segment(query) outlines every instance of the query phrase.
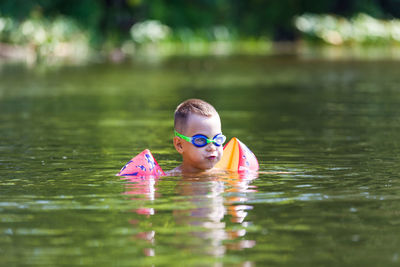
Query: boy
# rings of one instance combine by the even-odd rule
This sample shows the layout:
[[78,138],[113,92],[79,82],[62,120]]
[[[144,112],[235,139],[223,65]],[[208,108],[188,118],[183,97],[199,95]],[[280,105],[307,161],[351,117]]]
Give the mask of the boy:
[[226,139],[222,134],[220,117],[215,109],[211,104],[199,99],[189,99],[178,105],[175,112],[174,119],[175,136],[173,140],[175,148],[182,156],[182,164],[170,172],[175,173],[194,173],[214,171],[214,167],[221,158],[223,153],[223,144]]

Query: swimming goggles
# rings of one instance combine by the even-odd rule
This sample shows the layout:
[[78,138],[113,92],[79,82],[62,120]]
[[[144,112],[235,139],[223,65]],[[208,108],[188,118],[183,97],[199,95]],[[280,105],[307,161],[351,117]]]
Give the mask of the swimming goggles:
[[181,138],[186,141],[191,142],[194,146],[199,147],[203,147],[210,143],[212,143],[216,146],[220,146],[226,141],[226,137],[221,133],[218,134],[214,136],[212,140],[208,139],[208,137],[204,135],[200,134],[195,135],[191,137],[188,137],[183,135],[179,133],[175,130],[175,136],[177,136]]

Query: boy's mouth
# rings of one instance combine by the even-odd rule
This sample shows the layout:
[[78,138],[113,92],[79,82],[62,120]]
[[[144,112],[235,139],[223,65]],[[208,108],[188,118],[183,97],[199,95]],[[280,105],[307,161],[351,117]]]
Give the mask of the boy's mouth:
[[214,160],[218,157],[214,155],[210,155],[212,156],[208,156],[207,159],[210,160]]

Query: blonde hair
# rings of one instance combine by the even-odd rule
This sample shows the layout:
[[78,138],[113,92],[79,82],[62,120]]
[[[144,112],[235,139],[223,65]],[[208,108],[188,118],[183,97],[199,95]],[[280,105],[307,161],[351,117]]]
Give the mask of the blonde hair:
[[190,114],[195,114],[207,117],[210,117],[214,115],[218,115],[218,114],[214,107],[210,104],[202,100],[198,99],[188,99],[177,106],[174,115],[174,126],[175,130],[183,132]]

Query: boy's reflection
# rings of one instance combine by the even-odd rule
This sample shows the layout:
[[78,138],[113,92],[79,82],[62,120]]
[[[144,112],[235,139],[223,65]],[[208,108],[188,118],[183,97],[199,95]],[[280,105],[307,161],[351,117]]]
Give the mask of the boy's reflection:
[[[131,195],[135,195],[135,200],[141,200],[145,202],[149,200],[152,201],[156,198],[156,189],[155,184],[159,178],[155,177],[141,177],[127,176],[120,179],[127,180],[125,187],[125,191],[124,194]],[[154,215],[154,209],[150,208],[140,207],[134,211],[139,214],[148,215]]]
[[[178,193],[186,197],[185,200],[192,204],[193,208],[189,210],[174,210],[174,215],[178,224],[183,225],[201,226],[204,229],[192,233],[193,235],[209,241],[211,243],[206,246],[209,253],[217,256],[221,256],[225,254],[226,249],[240,249],[253,247],[256,241],[250,240],[235,240],[239,237],[244,237],[246,233],[245,228],[251,223],[244,220],[248,210],[252,209],[252,206],[241,204],[247,201],[246,192],[255,191],[249,184],[255,177],[250,178],[240,177],[237,173],[227,175],[222,175],[218,177],[213,176],[197,177],[182,177],[182,179],[178,184]],[[226,220],[228,214],[231,222],[241,224],[243,227],[239,229],[233,229]]]
[[[156,185],[158,178],[154,177],[142,177],[128,176],[120,178],[127,181],[125,185],[125,190],[124,194],[130,195],[134,197],[132,199],[141,203],[138,208],[134,210],[137,214],[144,215],[148,217],[155,214],[155,209],[147,207],[149,201],[154,201],[159,195],[156,191]],[[155,252],[153,246],[155,245],[155,230],[150,230],[152,231],[142,232],[139,233],[134,237],[145,241],[153,247],[149,247],[143,248],[143,253],[147,256],[154,256]],[[138,220],[132,220],[130,221],[133,225],[137,225],[141,222]]]
[[[223,256],[227,249],[232,250],[239,250],[252,247],[256,244],[254,240],[247,240],[244,238],[246,234],[246,227],[252,223],[245,220],[248,212],[253,206],[242,204],[247,202],[247,193],[256,191],[256,187],[249,184],[257,177],[241,176],[236,173],[226,173],[217,177],[205,175],[201,177],[197,176],[182,176],[177,184],[176,190],[178,195],[183,197],[178,200],[183,201],[191,208],[183,209],[175,209],[173,212],[174,219],[177,225],[185,227],[190,226],[194,230],[190,232],[191,238],[198,237],[198,242],[190,242],[190,245],[194,251],[204,251],[205,253],[217,256]],[[134,200],[145,199],[144,205],[151,206],[149,202],[160,196],[156,193],[157,183],[156,179],[151,179],[130,178],[126,186],[126,194],[140,196],[142,197]],[[136,237],[146,241],[153,245],[155,241],[155,231],[149,231],[138,234]],[[157,212],[151,208],[140,207],[134,212],[149,216],[153,215]],[[155,256],[154,248],[145,249],[145,255],[150,256]],[[186,232],[177,234],[176,238],[187,241],[187,238],[180,235],[189,235]],[[240,228],[233,226],[240,223]],[[139,221],[132,221],[135,225]],[[184,244],[187,249],[189,244]],[[162,177],[159,182],[162,183]]]

